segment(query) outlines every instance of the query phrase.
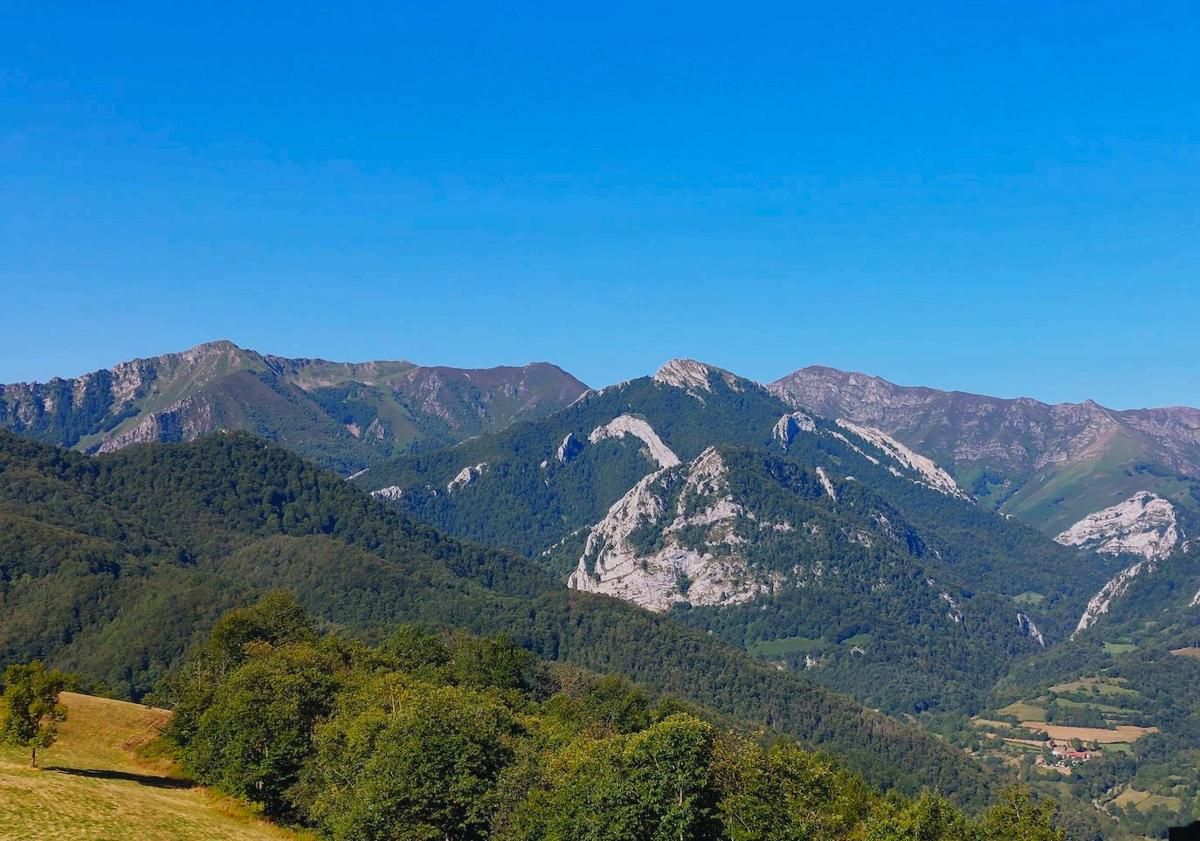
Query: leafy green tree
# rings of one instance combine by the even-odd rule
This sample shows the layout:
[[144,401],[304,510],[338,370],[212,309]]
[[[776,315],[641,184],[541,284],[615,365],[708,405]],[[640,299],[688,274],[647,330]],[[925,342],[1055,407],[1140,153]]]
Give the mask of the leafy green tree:
[[218,619],[204,644],[179,668],[166,677],[149,700],[172,708],[175,712],[167,729],[172,739],[182,746],[189,744],[197,731],[199,716],[214,703],[216,692],[226,678],[233,673],[256,651],[260,652],[291,643],[313,643],[317,638],[313,620],[291,592],[275,591],[266,594],[253,605],[228,611]]
[[1050,800],[1035,800],[1028,787],[1017,786],[1006,790],[1002,796],[1001,801],[987,811],[979,823],[980,837],[993,841],[1065,841],[1065,832],[1055,826],[1056,805]]
[[553,841],[675,841],[716,837],[715,807],[717,796],[709,769],[715,740],[715,730],[708,722],[680,713],[633,734],[577,742],[560,752],[549,792],[533,793],[524,806],[528,813],[519,831],[509,837]]
[[867,841],[966,841],[975,837],[961,813],[946,798],[931,792],[923,792],[916,801],[894,810],[889,814],[875,818],[866,836]]
[[273,646],[297,642],[311,642],[317,640],[313,620],[291,591],[273,591],[265,595],[252,606],[229,611],[214,625],[206,645],[206,654],[212,659],[238,665],[247,658],[247,646],[253,643],[266,643]]
[[451,660],[450,651],[438,635],[411,624],[404,624],[395,629],[376,649],[378,656],[391,667],[407,673],[427,675],[432,678],[440,676]]
[[271,650],[264,643],[259,655],[245,662],[221,684],[210,706],[199,716],[194,736],[182,753],[184,763],[202,782],[213,784],[236,796],[261,804],[269,815],[288,816],[291,812],[286,793],[296,780],[310,752],[312,730],[318,719],[327,713],[338,684],[340,663],[321,646],[301,642]]
[[805,752],[790,742],[778,742],[767,751],[748,741],[733,739],[723,742],[714,765],[722,794],[719,810],[727,837],[734,841],[799,841],[803,839],[842,837],[863,820],[871,803],[871,794],[857,779],[835,767],[830,761]]
[[4,691],[0,706],[0,743],[31,748],[31,767],[37,768],[37,751],[51,746],[57,738],[58,724],[67,719],[67,710],[59,701],[59,696],[65,687],[67,677],[57,670],[46,670],[41,660],[24,665],[18,664],[7,667],[4,676]]
[[546,677],[544,668],[535,655],[513,642],[507,635],[502,633],[493,639],[481,638],[462,635],[455,639],[452,651],[453,674],[457,682],[465,686],[482,687],[513,691],[528,695],[539,696],[545,691]]
[[374,708],[357,715],[337,717],[320,728],[314,757],[301,790],[317,792],[308,809],[309,817],[333,839],[373,841],[439,841],[443,839],[473,840],[487,838],[494,803],[490,793],[501,771],[512,759],[517,724],[510,711],[493,695],[462,687],[422,685],[401,695],[394,711]]

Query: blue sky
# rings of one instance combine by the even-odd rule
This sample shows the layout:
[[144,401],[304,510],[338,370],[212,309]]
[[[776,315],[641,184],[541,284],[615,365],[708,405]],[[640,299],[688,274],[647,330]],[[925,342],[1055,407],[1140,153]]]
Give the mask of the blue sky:
[[1066,3],[648,4],[309,4],[172,5],[3,3],[0,90],[0,382],[72,374],[221,337],[267,352],[344,359],[395,358],[468,367],[551,359],[595,386],[649,372],[670,356],[694,356],[764,380],[813,362],[876,373],[898,382],[1113,405],[1200,404],[1200,26],[1196,3]]

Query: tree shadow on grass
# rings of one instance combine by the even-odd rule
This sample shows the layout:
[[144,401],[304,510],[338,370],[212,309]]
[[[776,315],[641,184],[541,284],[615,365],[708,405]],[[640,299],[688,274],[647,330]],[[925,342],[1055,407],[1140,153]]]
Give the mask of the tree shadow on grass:
[[173,789],[189,789],[195,787],[196,783],[191,780],[133,773],[107,769],[72,768],[57,766],[47,766],[44,770],[70,775],[96,779],[101,779],[127,781],[151,787]]

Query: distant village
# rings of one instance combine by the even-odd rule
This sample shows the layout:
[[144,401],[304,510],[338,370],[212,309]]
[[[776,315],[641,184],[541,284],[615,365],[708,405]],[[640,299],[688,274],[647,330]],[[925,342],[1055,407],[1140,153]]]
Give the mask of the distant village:
[[1099,750],[1089,748],[1081,745],[1077,747],[1071,742],[1051,739],[1049,752],[1052,758],[1048,759],[1045,755],[1039,755],[1035,761],[1036,766],[1056,769],[1062,771],[1070,771],[1074,766],[1089,761],[1100,754]]

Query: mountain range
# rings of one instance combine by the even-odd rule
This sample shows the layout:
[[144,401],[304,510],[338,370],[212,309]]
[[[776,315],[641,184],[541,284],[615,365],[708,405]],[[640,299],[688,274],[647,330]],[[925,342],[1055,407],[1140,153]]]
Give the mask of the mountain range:
[[1179,407],[1117,411],[1091,401],[1050,405],[1027,398],[1008,399],[896,385],[877,377],[814,366],[802,368],[770,384],[769,388],[784,399],[826,416],[842,418],[878,428],[946,467],[981,504],[1015,516],[1050,534],[1059,534],[1092,513],[1120,503],[1141,492],[1152,493],[1191,513],[1200,501],[1200,408]]
[[[1055,405],[893,385],[876,377],[809,366],[766,385],[696,360],[674,359],[650,375],[593,391],[554,365],[464,370],[391,362],[345,363],[275,357],[217,342],[75,378],[0,387],[0,419],[17,437],[0,437],[1,603],[0,648],[7,656],[46,656],[136,695],[145,692],[224,606],[274,587],[293,589],[323,620],[362,632],[402,619],[449,623],[481,632],[508,631],[543,656],[624,674],[738,717],[766,723],[844,755],[882,783],[918,786],[937,776],[975,779],[905,730],[895,735],[925,763],[906,776],[897,762],[874,768],[855,702],[926,728],[1005,774],[1039,725],[1032,714],[1138,731],[1122,752],[1074,773],[1072,796],[1133,827],[1145,822],[1114,803],[1120,791],[1138,791],[1174,817],[1200,806],[1200,794],[1166,769],[1197,766],[1200,714],[1173,686],[1195,670],[1188,652],[1200,650],[1200,410],[1185,408],[1114,411],[1092,403]],[[176,617],[148,645],[137,632],[163,613]],[[1121,706],[1099,703],[1078,686],[1123,693]],[[820,724],[783,700],[789,693],[822,712]]]
[[134,443],[186,441],[217,430],[243,430],[277,442],[314,461],[343,473],[352,473],[389,456],[424,446],[451,444],[477,434],[503,428],[520,419],[543,416],[567,405],[587,389],[581,382],[555,366],[544,363],[482,369],[419,366],[405,361],[346,363],[262,354],[217,340],[182,352],[126,362],[74,378],[55,378],[48,382],[0,385],[0,426],[35,439],[88,452],[110,452]]

